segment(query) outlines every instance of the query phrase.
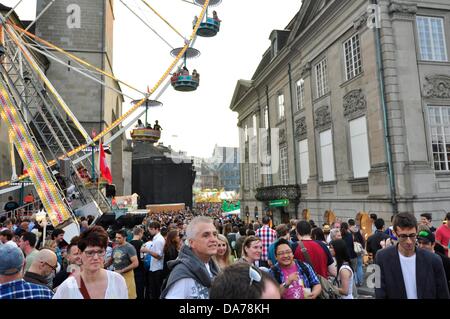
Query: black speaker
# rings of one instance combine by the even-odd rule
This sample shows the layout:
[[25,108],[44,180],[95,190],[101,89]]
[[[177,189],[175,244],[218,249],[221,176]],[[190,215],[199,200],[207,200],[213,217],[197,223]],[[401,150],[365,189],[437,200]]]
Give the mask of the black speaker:
[[108,184],[105,189],[106,193],[106,197],[108,198],[112,198],[116,196],[116,189],[114,184]]

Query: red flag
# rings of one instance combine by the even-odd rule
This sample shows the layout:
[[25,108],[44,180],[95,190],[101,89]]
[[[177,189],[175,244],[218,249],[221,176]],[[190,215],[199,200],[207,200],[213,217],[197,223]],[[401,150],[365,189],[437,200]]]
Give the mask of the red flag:
[[103,145],[102,143],[98,143],[100,144],[100,173],[103,178],[108,181],[109,184],[112,184],[112,177],[110,169],[107,164],[104,150]]

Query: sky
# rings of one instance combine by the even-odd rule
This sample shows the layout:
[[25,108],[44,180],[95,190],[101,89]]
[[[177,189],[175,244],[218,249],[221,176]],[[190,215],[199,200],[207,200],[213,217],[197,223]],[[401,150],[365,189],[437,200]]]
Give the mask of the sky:
[[[190,71],[196,69],[200,75],[200,85],[196,92],[178,92],[169,86],[158,100],[163,103],[163,107],[151,109],[148,114],[151,125],[157,119],[163,129],[160,142],[178,151],[185,151],[189,156],[210,157],[216,144],[220,146],[239,146],[237,113],[232,112],[229,107],[238,79],[250,80],[264,53],[270,45],[269,36],[273,29],[284,29],[301,7],[301,0],[282,0],[278,1],[260,0],[223,0],[220,5],[210,9],[210,16],[215,9],[222,21],[219,34],[213,38],[198,37],[193,46],[201,52],[200,57],[187,61],[187,66]],[[174,60],[170,55],[171,47],[181,47],[184,39],[178,35],[139,0],[122,0],[149,24],[169,45],[164,42],[122,4],[120,0],[115,0],[113,69],[116,77],[144,91],[148,85],[151,89]],[[186,38],[191,35],[193,17],[200,14],[201,8],[182,0],[146,0],[157,11]],[[36,16],[36,0],[23,0],[16,10],[21,19],[30,20]],[[141,96],[122,86],[123,92],[140,100]],[[0,0],[4,5],[14,6],[19,0]],[[130,108],[130,100],[125,97],[124,112]]]

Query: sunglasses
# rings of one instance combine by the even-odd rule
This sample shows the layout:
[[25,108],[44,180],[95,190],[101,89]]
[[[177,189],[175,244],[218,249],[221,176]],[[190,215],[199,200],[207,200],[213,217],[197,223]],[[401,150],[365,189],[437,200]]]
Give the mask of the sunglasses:
[[53,266],[46,262],[43,263],[48,266],[52,269],[52,270],[56,272],[57,268],[57,265]]
[[260,282],[262,278],[261,274],[252,264],[249,268],[249,273],[250,283],[250,287],[254,281],[256,282]]

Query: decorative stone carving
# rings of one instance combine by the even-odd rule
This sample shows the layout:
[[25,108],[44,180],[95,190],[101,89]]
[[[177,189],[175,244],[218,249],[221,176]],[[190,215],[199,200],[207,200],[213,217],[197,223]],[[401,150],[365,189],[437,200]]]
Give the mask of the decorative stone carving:
[[353,115],[353,114],[357,114],[362,113],[366,111],[367,105],[366,99],[361,89],[351,91],[344,96],[344,104],[343,102],[344,110],[344,115],[345,117],[349,117]]
[[295,125],[296,129],[295,132],[295,136],[297,140],[300,140],[307,136],[307,129],[306,118],[304,117],[295,121]]
[[418,9],[416,4],[410,3],[402,3],[395,1],[391,1],[391,3],[389,6],[389,13],[392,14],[396,14],[400,16],[411,18],[417,13]]
[[316,129],[320,129],[328,127],[331,123],[332,122],[331,118],[331,114],[328,106],[322,106],[315,111],[315,127]]
[[283,128],[279,130],[279,143],[280,145],[288,143],[287,142],[286,130]]
[[368,14],[366,11],[365,13],[353,21],[353,25],[355,30],[359,30],[362,27],[367,24]]
[[444,75],[434,75],[425,77],[427,84],[424,85],[424,96],[428,98],[433,98],[450,99],[450,76]]
[[301,193],[299,185],[284,185],[282,186],[273,186],[258,188],[255,197],[258,201],[268,201],[280,199],[289,199],[290,201],[297,202],[300,200]]
[[303,67],[301,70],[301,77],[304,78],[310,75],[311,69],[312,67],[310,62],[307,62]]

